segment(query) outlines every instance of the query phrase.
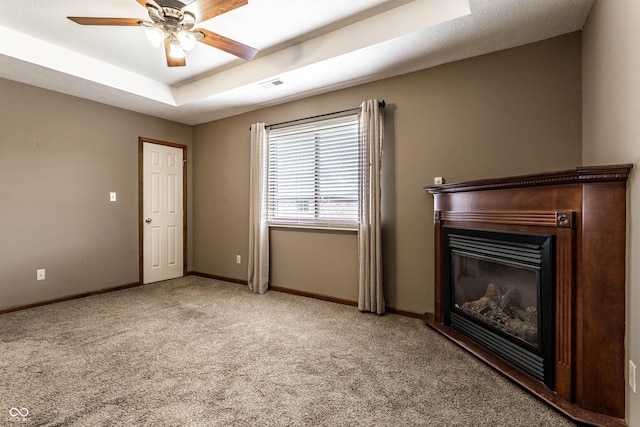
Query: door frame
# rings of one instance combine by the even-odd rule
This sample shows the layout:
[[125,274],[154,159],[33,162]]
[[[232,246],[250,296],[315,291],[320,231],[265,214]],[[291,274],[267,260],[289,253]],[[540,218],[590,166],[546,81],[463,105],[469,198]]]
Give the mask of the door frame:
[[187,275],[187,244],[188,240],[187,189],[187,147],[186,145],[162,141],[144,137],[139,137],[138,142],[138,201],[139,246],[139,285],[144,283],[144,210],[144,168],[143,149],[144,143],[149,143],[177,148],[183,150],[183,240],[183,275]]

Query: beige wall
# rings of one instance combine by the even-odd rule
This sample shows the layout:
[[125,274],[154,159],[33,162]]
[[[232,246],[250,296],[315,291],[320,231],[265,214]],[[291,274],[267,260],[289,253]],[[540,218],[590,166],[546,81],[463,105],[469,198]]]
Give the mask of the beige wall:
[[[348,231],[339,232],[337,231],[329,232],[317,230],[307,230],[280,228],[270,230],[271,258],[271,281],[273,285],[301,290],[315,294],[326,295],[343,300],[356,301],[358,297],[358,287],[352,285],[358,281],[357,261],[358,253],[356,233]],[[309,274],[313,275],[310,281]]]
[[[0,79],[0,228],[0,309],[23,305],[138,282],[138,136],[191,145],[192,127],[174,123],[33,87]],[[46,268],[46,281],[36,281],[36,271],[40,268]],[[108,202],[111,190],[117,192],[117,202]]]
[[[194,271],[245,280],[248,239],[249,125],[255,122],[272,123],[354,107],[369,98],[385,99],[387,103],[383,174],[385,284],[388,306],[401,310],[419,313],[433,309],[433,266],[432,197],[421,188],[432,183],[435,176],[444,176],[447,182],[538,172],[574,167],[581,164],[581,34],[575,33],[545,41],[450,64],[431,69],[264,109],[195,127]],[[357,296],[356,235],[352,234],[312,233],[294,230],[272,230],[272,285],[354,300]],[[235,254],[243,255],[243,264],[235,264]]]
[[[640,176],[638,168],[640,159],[640,52],[638,45],[640,34],[637,18],[640,14],[640,3],[634,0],[603,1],[597,0],[584,29],[583,60],[583,158],[585,164],[635,163],[628,185],[627,240],[627,277],[626,340],[627,358],[632,360],[640,368],[640,276]],[[631,427],[640,426],[640,395],[633,394],[627,386],[627,421]]]

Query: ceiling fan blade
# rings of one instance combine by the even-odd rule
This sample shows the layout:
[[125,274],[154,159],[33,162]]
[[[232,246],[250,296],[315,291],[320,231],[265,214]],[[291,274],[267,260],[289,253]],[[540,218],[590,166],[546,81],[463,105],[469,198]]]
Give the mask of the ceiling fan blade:
[[140,25],[141,20],[137,18],[106,18],[84,17],[69,17],[67,18],[81,25],[94,25],[117,26],[136,26]]
[[169,39],[165,39],[164,44],[165,50],[165,54],[168,68],[169,67],[176,67],[185,66],[186,64],[186,58],[174,58],[170,56],[170,43]]
[[251,60],[255,55],[258,50],[213,32],[199,28],[193,30],[203,34],[205,36],[197,41],[199,41],[213,47],[224,51],[244,59],[247,60]]
[[153,0],[136,0],[140,5],[146,8],[147,6],[147,4],[149,4],[159,10],[163,9]]
[[196,24],[210,19],[214,17],[225,13],[242,6],[248,4],[248,0],[196,0],[182,8],[182,12],[190,12],[196,17]]

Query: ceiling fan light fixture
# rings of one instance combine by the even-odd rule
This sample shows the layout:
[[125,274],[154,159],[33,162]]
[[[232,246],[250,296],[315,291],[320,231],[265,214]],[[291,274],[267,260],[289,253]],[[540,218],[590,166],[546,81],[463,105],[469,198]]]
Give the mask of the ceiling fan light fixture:
[[184,51],[189,51],[195,47],[196,43],[196,37],[189,32],[184,30],[180,30],[177,34],[177,38],[181,46]]
[[186,57],[185,51],[184,51],[182,47],[178,42],[177,44],[175,39],[170,43],[169,48],[169,56],[174,59],[182,59]]
[[161,27],[153,27],[149,28],[145,31],[145,35],[150,44],[154,47],[158,47],[164,42],[166,35],[164,31]]

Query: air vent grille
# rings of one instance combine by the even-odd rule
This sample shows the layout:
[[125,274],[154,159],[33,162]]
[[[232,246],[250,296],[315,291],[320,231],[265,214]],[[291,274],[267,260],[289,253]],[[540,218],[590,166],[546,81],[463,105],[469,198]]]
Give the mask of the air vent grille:
[[283,79],[277,78],[272,80],[271,80],[260,83],[259,84],[262,88],[267,89],[273,88],[282,85],[286,83],[282,80]]

